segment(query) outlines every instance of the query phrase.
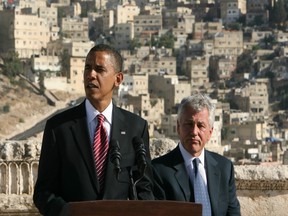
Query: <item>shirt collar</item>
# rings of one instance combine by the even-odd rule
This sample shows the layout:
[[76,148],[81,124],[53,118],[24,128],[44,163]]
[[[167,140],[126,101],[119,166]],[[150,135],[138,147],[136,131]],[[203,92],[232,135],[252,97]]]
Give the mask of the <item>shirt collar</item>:
[[[101,113],[100,112],[94,108],[88,99],[86,99],[85,102],[86,112],[88,123],[94,121],[97,115]],[[108,106],[102,113],[105,117],[105,121],[107,121],[111,126],[112,122],[112,114],[113,106],[112,99],[110,103]]]
[[[190,165],[192,161],[195,157],[192,156],[183,146],[181,142],[179,142],[179,148],[185,162],[186,167]],[[205,155],[205,150],[203,147],[203,149],[199,157],[198,157],[200,160],[203,166],[205,167],[205,159],[204,161]]]

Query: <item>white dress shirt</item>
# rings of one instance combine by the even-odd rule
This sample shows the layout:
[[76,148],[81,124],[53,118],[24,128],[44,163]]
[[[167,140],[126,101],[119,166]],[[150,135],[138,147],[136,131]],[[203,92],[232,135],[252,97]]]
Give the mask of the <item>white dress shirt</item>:
[[87,123],[89,131],[91,145],[93,145],[94,136],[97,124],[98,124],[96,115],[101,114],[105,115],[104,126],[107,132],[108,137],[108,141],[109,143],[112,123],[112,116],[113,104],[111,99],[111,101],[107,108],[101,113],[93,107],[89,100],[87,99],[85,100],[85,104],[87,119]]

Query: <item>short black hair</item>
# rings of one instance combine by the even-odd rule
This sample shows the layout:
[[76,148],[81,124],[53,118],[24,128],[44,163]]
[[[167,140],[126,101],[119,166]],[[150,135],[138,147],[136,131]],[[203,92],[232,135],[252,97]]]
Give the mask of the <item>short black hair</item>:
[[91,52],[104,51],[106,52],[114,58],[115,63],[114,68],[116,72],[118,72],[122,71],[123,63],[123,59],[121,55],[117,50],[110,46],[106,44],[98,44],[96,45],[90,49],[89,53]]

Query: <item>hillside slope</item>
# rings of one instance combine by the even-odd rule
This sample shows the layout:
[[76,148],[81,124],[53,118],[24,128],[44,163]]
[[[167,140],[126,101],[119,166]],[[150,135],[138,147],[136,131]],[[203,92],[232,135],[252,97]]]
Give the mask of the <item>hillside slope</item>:
[[59,100],[56,106],[52,106],[48,105],[46,98],[33,90],[27,83],[23,81],[17,82],[17,84],[11,84],[8,78],[0,74],[0,139],[7,139],[33,126],[40,120],[51,114],[59,108],[66,107],[67,102],[78,97],[75,95],[71,95],[67,92],[61,91],[53,91],[53,94],[55,94]]

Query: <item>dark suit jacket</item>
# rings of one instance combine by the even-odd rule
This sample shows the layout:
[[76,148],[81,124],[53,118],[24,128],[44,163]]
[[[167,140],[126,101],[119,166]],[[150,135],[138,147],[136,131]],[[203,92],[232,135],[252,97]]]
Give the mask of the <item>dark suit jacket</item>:
[[[213,216],[240,215],[240,206],[236,194],[236,189],[234,175],[234,170],[232,162],[223,156],[209,151],[205,150],[205,167],[206,171],[208,188]],[[154,174],[155,182],[154,194],[157,199],[194,202],[194,191],[186,169],[184,160],[180,151],[179,147],[178,145],[175,149],[163,156],[162,156],[151,161],[155,172]]]
[[[104,194],[99,194],[99,183],[97,178],[87,124],[86,117],[85,103],[84,102],[79,105],[54,116],[46,122],[43,138],[41,153],[39,163],[38,178],[35,187],[33,198],[36,206],[43,215],[58,215],[62,208],[67,202],[96,200],[103,199],[119,199],[126,200],[131,198],[128,169],[123,168],[119,175],[119,180],[118,182],[113,172],[114,166],[108,158],[105,182]],[[121,167],[130,167],[135,165],[135,154],[132,142],[133,137],[137,136],[143,139],[146,147],[148,164],[150,161],[149,142],[149,138],[147,122],[143,119],[136,115],[119,108],[113,105],[111,139],[119,140],[120,152],[122,156]],[[138,199],[154,199],[152,186],[152,171],[150,167],[137,185]]]

